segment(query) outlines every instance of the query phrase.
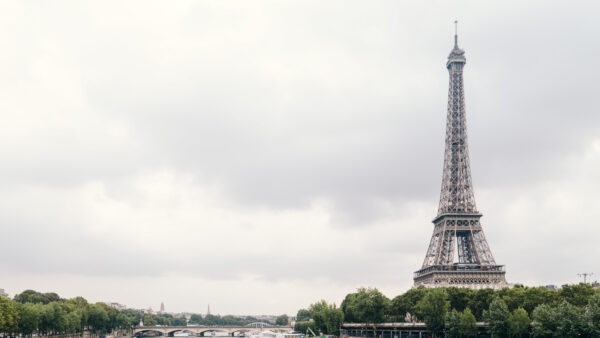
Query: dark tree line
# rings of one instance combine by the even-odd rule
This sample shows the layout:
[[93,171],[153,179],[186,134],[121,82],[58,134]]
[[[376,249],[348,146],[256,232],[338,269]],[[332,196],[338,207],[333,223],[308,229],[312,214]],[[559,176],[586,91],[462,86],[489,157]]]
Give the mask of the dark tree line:
[[339,326],[333,329],[336,323],[346,322],[375,324],[385,322],[421,321],[426,323],[428,330],[437,335],[445,334],[450,337],[471,337],[477,332],[476,322],[487,322],[494,337],[527,337],[530,333],[536,337],[600,337],[600,291],[594,289],[588,284],[581,283],[576,285],[564,285],[560,290],[549,290],[544,287],[526,287],[519,285],[499,290],[487,289],[474,290],[463,288],[437,288],[429,289],[422,287],[411,289],[403,294],[390,299],[374,288],[361,288],[345,297],[338,310],[333,304],[331,312],[338,311],[336,316],[320,316],[323,302],[314,304],[308,309],[298,311],[296,327],[297,331],[305,332],[308,328],[330,334],[337,334]]
[[[242,317],[229,315],[222,316],[209,314],[203,317],[202,315],[196,314],[192,314],[188,323],[193,324],[211,326],[243,326],[251,323],[260,322],[266,322],[251,316]],[[270,322],[266,321],[268,324],[274,324]]]
[[105,333],[117,330],[130,330],[139,324],[142,319],[145,325],[186,325],[186,319],[182,317],[175,317],[169,314],[144,314],[137,310],[119,310],[102,303],[89,304],[82,296],[69,299],[62,299],[55,293],[41,293],[31,290],[27,290],[11,299],[0,296],[0,333],[12,335],[19,334],[25,336],[40,335],[73,334],[81,333],[85,330],[94,333]]

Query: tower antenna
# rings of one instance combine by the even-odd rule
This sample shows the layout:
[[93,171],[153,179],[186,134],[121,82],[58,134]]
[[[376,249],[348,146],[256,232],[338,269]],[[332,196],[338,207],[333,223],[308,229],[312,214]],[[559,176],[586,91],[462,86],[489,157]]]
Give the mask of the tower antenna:
[[454,21],[455,29],[455,49],[458,49],[457,38],[457,25],[458,21],[456,20]]

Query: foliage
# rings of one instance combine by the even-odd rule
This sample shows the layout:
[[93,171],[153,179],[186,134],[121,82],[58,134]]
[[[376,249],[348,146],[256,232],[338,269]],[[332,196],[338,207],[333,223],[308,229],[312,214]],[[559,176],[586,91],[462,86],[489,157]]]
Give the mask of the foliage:
[[61,300],[59,296],[55,293],[40,293],[36,291],[32,290],[26,290],[21,293],[14,296],[14,301],[21,303],[37,303],[48,304],[52,302],[57,302]]
[[337,308],[335,304],[328,304],[323,299],[322,301],[312,304],[309,308],[310,315],[314,322],[317,330],[326,334],[330,334],[339,335],[339,328],[344,319],[344,314],[341,309]]
[[[347,294],[340,307],[347,322],[378,323],[384,322],[390,301],[377,288],[359,288],[356,293]],[[311,311],[312,318],[316,320],[314,316]]]
[[98,304],[95,304],[90,307],[88,323],[89,328],[91,332],[96,333],[101,332],[105,332],[109,327],[109,317],[108,313],[104,307]]
[[306,333],[309,327],[312,331],[317,331],[317,329],[313,320],[306,320],[304,321],[296,321],[295,325],[294,326],[294,331],[300,332],[302,333]]
[[450,305],[448,300],[448,296],[445,290],[440,288],[428,290],[428,291],[423,298],[419,301],[418,306],[426,326],[428,330],[435,334],[442,332],[444,328],[445,324],[444,322],[447,311],[448,312]]
[[[428,289],[422,286],[410,290],[389,300],[375,288],[363,288],[347,295],[340,306],[346,322],[373,324],[384,322],[402,322],[411,314],[410,319],[415,318],[426,323],[428,329],[433,333],[439,333],[445,328],[448,335],[452,336],[461,335],[458,330],[461,316],[465,315],[467,307],[477,321],[484,321],[488,323],[490,333],[497,338],[524,335],[531,333],[537,337],[568,337],[575,334],[592,337],[600,337],[600,291],[595,291],[590,285],[582,283],[575,285],[565,285],[559,290],[550,290],[545,287],[527,287],[522,285],[496,290],[490,288],[475,290],[455,287]],[[297,317],[302,319],[297,322],[308,321],[309,317],[306,310],[300,310]],[[321,319],[316,317],[315,322],[318,328]]]
[[450,310],[452,311],[447,312],[445,319],[445,324],[446,332],[450,338],[456,338],[460,337],[460,333],[459,329],[460,325],[460,313],[455,309]]
[[25,335],[32,335],[36,331],[39,326],[40,320],[40,312],[37,304],[29,303],[25,303],[20,306],[19,309],[20,316],[18,328],[19,332]]
[[523,303],[518,306],[523,308],[530,315],[536,307],[542,304],[547,304],[552,306],[556,306],[558,299],[558,295],[556,291],[549,290],[545,287],[531,287],[525,289]]
[[514,337],[522,337],[530,332],[529,331],[531,321],[529,317],[527,312],[522,308],[517,308],[519,309],[514,310],[510,316],[508,320],[509,332]]
[[488,309],[490,304],[496,296],[495,291],[489,288],[485,288],[487,289],[482,289],[474,291],[470,300],[469,301],[468,306],[477,319],[483,320],[483,311]]
[[299,309],[296,316],[296,321],[299,322],[303,321],[307,321],[310,319],[311,319],[310,311],[309,311],[306,309]]
[[476,318],[468,307],[460,314],[458,331],[461,337],[474,337],[477,333],[477,327]]
[[275,323],[277,325],[281,325],[283,326],[288,324],[289,320],[288,316],[285,314],[284,314],[277,317]]
[[[242,326],[259,321],[254,317],[249,316],[247,317],[240,317],[229,315],[222,316],[209,314],[204,317],[198,314],[192,314],[188,323],[192,324],[205,325],[209,326],[216,325],[221,325]],[[158,325],[185,325],[185,318],[180,318],[174,317],[170,315],[165,314],[161,314],[162,317],[156,318],[160,321]],[[171,324],[164,324],[161,322],[167,322]],[[173,324],[178,323],[180,324]]]
[[557,314],[555,310],[550,306],[545,304],[541,304],[534,309],[532,316],[532,333],[537,337],[552,337],[554,332],[556,332],[557,328]]
[[584,283],[580,283],[575,285],[563,285],[558,294],[560,301],[562,302],[566,301],[572,305],[579,307],[583,307],[587,305],[589,298],[594,295],[594,290],[591,285]]
[[414,288],[409,290],[405,293],[394,298],[390,303],[388,317],[390,317],[390,320],[397,322],[403,321],[408,312],[412,315],[420,316],[420,312],[417,306],[418,302],[424,297],[427,289],[423,286],[419,286],[418,288]]
[[563,300],[557,309],[557,314],[558,324],[556,332],[560,337],[577,337],[581,335],[585,330],[583,318],[583,313],[581,309],[571,304],[565,300]]
[[510,314],[508,308],[506,304],[501,298],[497,297],[491,303],[489,307],[488,311],[485,312],[485,321],[489,323],[489,328],[490,332],[494,337],[498,337],[500,338],[508,336],[508,322]]
[[596,337],[600,337],[600,293],[597,293],[590,298],[587,306],[585,311],[584,318],[586,325],[586,330],[589,336]]
[[474,290],[467,288],[463,288],[451,287],[446,289],[448,295],[448,299],[450,303],[450,307],[457,310],[458,312],[462,312],[467,308],[469,304],[469,300],[473,297]]
[[10,299],[0,296],[0,332],[10,333],[16,332],[18,328],[19,314],[15,303],[10,300]]
[[15,296],[14,301],[0,296],[0,334],[12,333],[24,336],[45,335],[82,334],[85,328],[94,333],[103,333],[110,332],[116,329],[129,329],[139,323],[140,313],[135,310],[117,310],[103,303],[89,304],[82,296],[66,300],[60,298],[56,293],[41,293],[31,290],[27,290]]

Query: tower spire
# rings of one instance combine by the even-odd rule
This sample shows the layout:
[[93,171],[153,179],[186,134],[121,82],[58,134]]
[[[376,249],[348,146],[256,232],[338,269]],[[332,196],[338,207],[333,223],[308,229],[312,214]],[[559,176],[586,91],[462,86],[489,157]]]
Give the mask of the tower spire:
[[457,33],[457,25],[458,21],[456,19],[454,22],[455,27],[454,44],[454,49],[459,49],[458,46],[457,40],[458,42]]

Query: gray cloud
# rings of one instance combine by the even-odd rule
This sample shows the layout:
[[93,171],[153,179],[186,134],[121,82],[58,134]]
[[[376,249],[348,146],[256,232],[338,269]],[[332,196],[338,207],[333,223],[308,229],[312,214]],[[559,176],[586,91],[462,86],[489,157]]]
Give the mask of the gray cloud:
[[[486,217],[491,246],[499,261],[508,264],[512,279],[536,283],[568,281],[574,271],[557,274],[556,264],[568,266],[570,257],[589,256],[595,245],[586,239],[557,253],[565,233],[559,222],[574,224],[573,238],[596,230],[585,225],[596,217],[586,210],[566,211],[555,218],[538,216],[555,212],[555,202],[541,203],[551,194],[574,196],[593,205],[598,195],[580,185],[598,186],[598,176],[578,169],[598,165],[594,145],[600,135],[595,62],[600,48],[594,2],[566,6],[558,2],[487,4],[436,4],[440,10],[390,2],[374,4],[335,2],[200,3],[118,3],[4,4],[5,17],[0,42],[10,47],[0,59],[5,80],[0,81],[5,122],[0,127],[0,192],[2,233],[13,240],[0,248],[0,271],[10,271],[14,278],[4,282],[21,287],[19,276],[60,274],[109,278],[148,278],[163,286],[170,275],[241,283],[247,275],[258,275],[267,283],[296,282],[302,295],[315,298],[322,291],[306,281],[306,276],[327,279],[344,288],[373,284],[398,294],[411,285],[411,274],[421,263],[431,230],[429,221],[435,214],[441,176],[447,89],[445,58],[452,44],[451,23],[457,17],[460,21],[459,43],[468,53],[465,74],[468,123],[476,198]],[[546,257],[561,256],[551,264],[536,264],[535,274],[523,266],[524,249],[533,247]],[[123,302],[143,305],[147,298],[124,286],[132,295]],[[557,222],[540,242],[531,242],[549,222]],[[593,269],[594,261],[583,258],[577,268]],[[293,311],[296,300],[290,305],[260,311]],[[232,313],[244,308],[223,298]],[[514,232],[523,235],[519,243],[511,238]]]

